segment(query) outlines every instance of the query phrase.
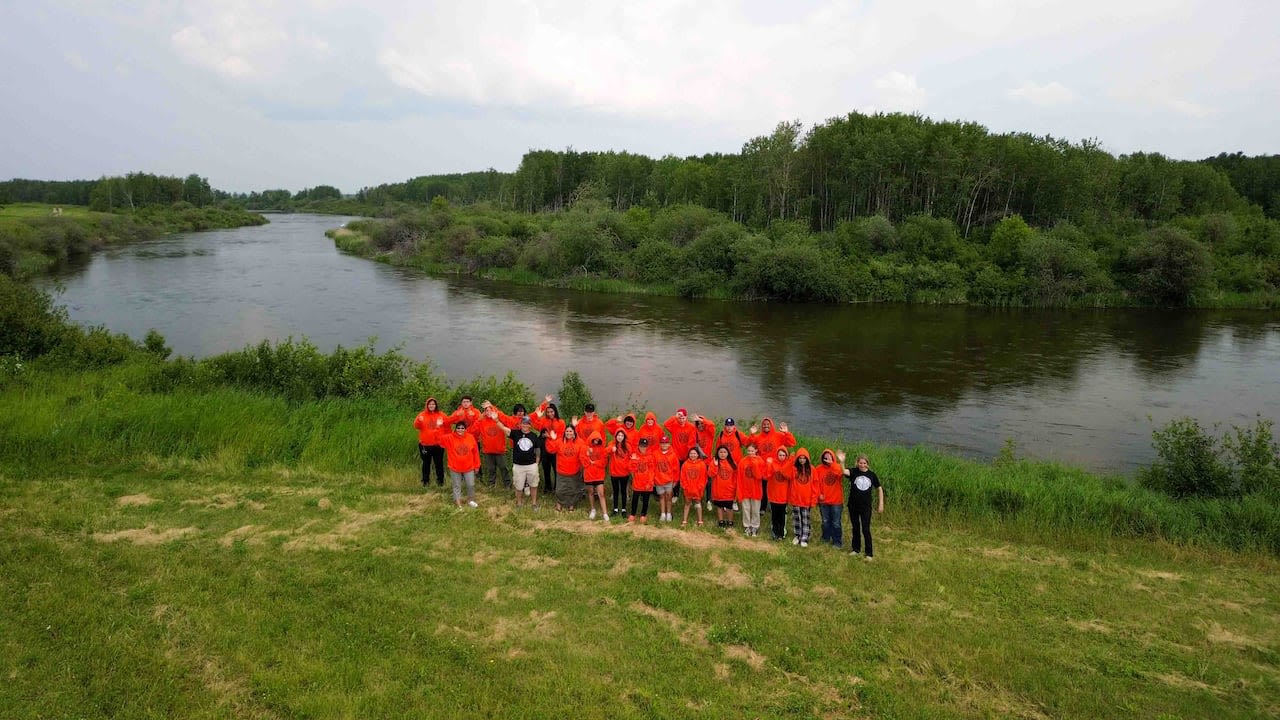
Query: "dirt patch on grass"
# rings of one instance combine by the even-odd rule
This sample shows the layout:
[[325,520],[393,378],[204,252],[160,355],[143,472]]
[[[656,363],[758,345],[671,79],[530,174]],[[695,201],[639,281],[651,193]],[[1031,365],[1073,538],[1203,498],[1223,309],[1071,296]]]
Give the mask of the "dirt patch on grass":
[[552,557],[533,553],[526,550],[522,550],[513,557],[510,564],[521,570],[534,570],[559,566],[561,561]]
[[493,625],[488,639],[495,643],[501,643],[515,636],[533,635],[543,637],[552,633],[555,628],[553,621],[557,616],[557,611],[540,612],[536,610],[531,610],[527,617],[518,619],[508,618],[499,618]]
[[698,550],[710,550],[727,548],[746,549],[775,555],[778,551],[776,546],[758,539],[750,539],[728,534],[718,534],[689,528],[667,527],[636,524],[612,524],[568,519],[559,521],[553,520],[530,521],[533,528],[543,530],[558,530],[580,534],[628,534],[636,537],[677,543]]
[[243,506],[255,511],[265,510],[265,504],[256,501],[238,497],[230,493],[221,493],[216,495],[208,497],[194,498],[183,501],[182,505],[202,505],[205,509],[218,510],[228,510]]
[[729,666],[724,663],[713,663],[713,671],[717,679],[726,680],[730,678],[731,674]]
[[94,533],[91,538],[99,542],[111,542],[126,541],[138,545],[148,546],[166,543],[199,532],[193,527],[158,529],[151,525],[147,525],[142,528],[131,529],[112,532]]
[[612,568],[608,571],[608,575],[612,577],[618,577],[623,576],[638,565],[627,556],[622,556],[616,560]]
[[1206,629],[1206,637],[1211,643],[1232,645],[1239,647],[1247,647],[1260,648],[1264,645],[1256,639],[1240,634],[1231,631],[1216,622],[1210,622]]
[[1095,632],[1105,634],[1109,634],[1113,632],[1113,628],[1100,620],[1096,619],[1090,619],[1086,620],[1069,620],[1066,624],[1079,631],[1084,632]]
[[484,598],[484,602],[494,602],[498,600],[499,594],[499,587],[492,587],[485,593]]
[[1153,673],[1150,676],[1168,685],[1181,689],[1190,689],[1207,691],[1217,694],[1221,694],[1220,690],[1201,681],[1193,679],[1175,671],[1168,673]]
[[497,550],[490,549],[488,550],[477,550],[472,556],[472,562],[477,565],[483,565],[502,557],[503,553]]
[[724,646],[722,650],[727,658],[742,661],[751,667],[756,670],[761,670],[765,667],[766,657],[746,645],[732,644]]
[[659,621],[673,630],[680,642],[696,647],[705,648],[710,646],[707,628],[696,623],[690,622],[669,611],[649,605],[640,601],[635,601],[628,606],[631,610]]
[[116,504],[121,507],[144,506],[151,505],[157,501],[146,493],[138,494],[124,496],[117,498]]
[[1170,581],[1179,581],[1184,579],[1183,575],[1172,572],[1152,570],[1140,570],[1136,573],[1147,578]]
[[326,498],[322,498],[317,501],[317,505],[318,509],[323,510],[328,510],[332,508],[332,503],[330,499]]
[[409,496],[403,504],[380,510],[362,512],[343,507],[340,511],[344,518],[341,522],[328,532],[317,534],[300,534],[283,544],[283,548],[289,551],[311,549],[340,550],[347,549],[367,528],[378,523],[397,520],[422,513],[429,501],[425,495]]
[[725,563],[718,554],[712,554],[711,561],[714,572],[701,576],[713,583],[726,588],[745,588],[754,585],[753,579],[743,571],[739,565],[731,563]]
[[659,581],[670,582],[682,580],[684,577],[679,571],[660,571],[657,576]]
[[833,587],[824,585],[816,585],[811,588],[812,593],[821,597],[834,598],[839,595],[838,591]]

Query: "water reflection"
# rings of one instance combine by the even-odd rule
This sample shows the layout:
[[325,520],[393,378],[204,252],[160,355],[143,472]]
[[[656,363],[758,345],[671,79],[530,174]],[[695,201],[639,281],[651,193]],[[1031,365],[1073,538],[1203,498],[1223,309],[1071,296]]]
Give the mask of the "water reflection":
[[322,231],[340,221],[314,216],[278,216],[266,227],[177,236],[106,252],[62,278],[72,318],[140,336],[156,326],[179,353],[204,355],[267,339],[306,335],[322,347],[357,344],[374,335],[382,347],[400,346],[413,357],[428,357],[453,378],[514,370],[540,390],[555,390],[565,369],[579,370],[605,408],[648,404],[664,412],[683,405],[718,416],[772,414],[805,429],[846,437],[940,446],[988,457],[1010,436],[1027,455],[1058,458],[1102,469],[1129,469],[1150,458],[1150,423],[1190,414],[1206,422],[1248,422],[1256,412],[1273,416],[1280,399],[1280,327],[1272,314],[1145,311],[1034,310],[868,305],[839,306],[687,301],[671,298],[595,294],[459,280],[442,280],[338,254]]

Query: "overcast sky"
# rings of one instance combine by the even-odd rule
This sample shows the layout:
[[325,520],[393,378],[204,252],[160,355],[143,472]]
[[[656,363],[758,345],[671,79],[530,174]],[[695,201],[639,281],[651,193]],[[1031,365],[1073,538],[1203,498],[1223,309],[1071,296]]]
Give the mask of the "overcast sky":
[[656,156],[740,151],[743,142],[793,118],[809,125],[856,110],[918,112],[933,118],[974,120],[997,132],[1022,131],[1071,139],[1096,138],[1111,152],[1154,151],[1191,160],[1223,152],[1280,153],[1280,3],[1273,0],[1162,1],[1026,0],[740,2],[727,0],[625,2],[392,2],[380,0],[89,2],[0,0],[0,178],[72,179],[139,170],[175,175],[199,172],[219,188],[234,191],[333,184],[345,191],[425,174],[485,169],[514,170],[527,149],[625,150]]

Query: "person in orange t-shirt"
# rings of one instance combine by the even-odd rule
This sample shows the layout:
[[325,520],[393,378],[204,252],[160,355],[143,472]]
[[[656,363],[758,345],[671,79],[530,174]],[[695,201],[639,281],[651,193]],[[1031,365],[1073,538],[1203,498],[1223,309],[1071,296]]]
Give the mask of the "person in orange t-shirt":
[[739,463],[739,479],[737,489],[737,496],[741,508],[745,535],[749,537],[759,536],[761,505],[765,475],[768,471],[766,462],[758,456],[755,446],[747,446],[744,455]]
[[597,516],[595,508],[596,500],[598,500],[603,521],[608,522],[610,518],[606,505],[604,483],[608,469],[609,455],[600,432],[593,432],[586,443],[579,449],[579,456],[583,471],[583,480],[590,510],[589,519],[594,520]]
[[462,505],[462,487],[465,482],[469,506],[479,507],[475,501],[475,474],[481,464],[478,446],[474,436],[468,432],[464,422],[456,421],[453,427],[453,432],[440,435],[440,442],[446,452],[447,462],[452,480],[453,498],[459,509]]
[[428,487],[431,466],[434,466],[438,486],[443,488],[444,458],[444,450],[438,441],[447,417],[439,409],[437,398],[431,397],[425,401],[424,410],[414,419],[414,426],[417,430],[422,467],[421,479],[423,487]]
[[789,498],[791,479],[795,472],[794,464],[786,448],[781,446],[773,456],[767,458],[767,494],[771,512],[771,531],[774,540],[781,540],[785,538],[786,515]]
[[814,470],[814,482],[817,489],[817,499],[822,527],[822,542],[829,542],[837,548],[842,547],[842,520],[844,499],[843,486],[844,470],[843,463],[846,456],[843,450],[837,452],[827,447],[821,454],[820,463]]
[[794,465],[795,471],[792,476],[788,493],[789,503],[792,507],[794,536],[792,543],[807,548],[811,533],[811,510],[817,498],[814,469],[811,464],[808,449],[801,448],[797,451]]
[[710,469],[699,448],[695,446],[688,451],[685,461],[680,469],[680,483],[686,499],[683,515],[682,526],[687,526],[691,507],[696,507],[697,513],[697,522],[699,526],[703,525],[703,517],[702,500],[707,481],[710,476]]

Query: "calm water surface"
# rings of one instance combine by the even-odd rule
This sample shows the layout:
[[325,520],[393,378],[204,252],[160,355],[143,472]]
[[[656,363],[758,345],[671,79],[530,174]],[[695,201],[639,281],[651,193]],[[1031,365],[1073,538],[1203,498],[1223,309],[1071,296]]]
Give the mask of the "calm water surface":
[[540,394],[555,391],[565,370],[577,369],[603,409],[647,405],[665,417],[679,405],[719,418],[770,415],[810,433],[899,444],[922,443],[976,457],[992,457],[1012,437],[1020,454],[1126,473],[1151,459],[1150,434],[1154,425],[1187,414],[1207,423],[1251,422],[1256,415],[1280,418],[1280,315],[1263,312],[1213,312],[1034,310],[868,305],[842,306],[713,302],[587,293],[434,278],[340,254],[323,232],[344,218],[287,214],[262,227],[179,235],[96,254],[88,264],[59,278],[71,319],[142,337],[150,327],[160,330],[177,353],[204,356],[269,339],[306,336],[323,349],[376,339],[381,349],[399,345],[414,359],[428,357],[453,379],[514,370]]

